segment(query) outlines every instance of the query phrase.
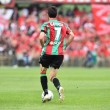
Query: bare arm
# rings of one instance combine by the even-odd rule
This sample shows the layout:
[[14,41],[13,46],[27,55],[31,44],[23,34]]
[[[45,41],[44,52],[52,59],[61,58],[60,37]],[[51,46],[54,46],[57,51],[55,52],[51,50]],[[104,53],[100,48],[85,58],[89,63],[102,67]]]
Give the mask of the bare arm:
[[69,44],[70,46],[71,41],[72,42],[74,38],[74,33],[72,32],[70,32],[69,36],[66,43],[66,48]]
[[45,41],[45,33],[44,32],[40,32],[39,39],[41,45],[43,48]]

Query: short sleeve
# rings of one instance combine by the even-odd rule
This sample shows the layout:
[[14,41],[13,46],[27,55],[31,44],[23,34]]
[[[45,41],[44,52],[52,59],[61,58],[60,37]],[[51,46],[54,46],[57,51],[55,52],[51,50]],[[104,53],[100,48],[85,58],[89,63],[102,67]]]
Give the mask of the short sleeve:
[[46,34],[47,30],[47,23],[43,23],[41,26],[41,32],[45,32]]

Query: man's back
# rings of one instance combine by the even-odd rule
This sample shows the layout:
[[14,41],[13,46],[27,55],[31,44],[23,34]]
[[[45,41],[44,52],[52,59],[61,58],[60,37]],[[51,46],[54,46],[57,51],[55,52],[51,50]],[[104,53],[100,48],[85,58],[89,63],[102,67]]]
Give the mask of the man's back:
[[41,27],[41,31],[45,32],[46,36],[46,41],[43,48],[42,53],[42,54],[55,55],[63,55],[63,52],[66,46],[66,38],[65,40],[66,34],[67,36],[70,32],[71,31],[69,27],[64,23],[57,20],[49,20],[49,21],[44,23]]

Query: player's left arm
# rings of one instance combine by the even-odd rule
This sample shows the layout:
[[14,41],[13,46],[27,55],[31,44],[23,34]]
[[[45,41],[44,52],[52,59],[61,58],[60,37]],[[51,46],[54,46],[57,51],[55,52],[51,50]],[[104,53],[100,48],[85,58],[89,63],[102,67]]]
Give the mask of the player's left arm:
[[44,32],[41,31],[39,36],[39,40],[42,47],[44,47],[45,41],[45,36],[46,36]]
[[39,35],[39,40],[42,47],[44,47],[46,34],[47,29],[46,25],[47,27],[47,23],[46,22],[42,24],[41,27],[41,31]]

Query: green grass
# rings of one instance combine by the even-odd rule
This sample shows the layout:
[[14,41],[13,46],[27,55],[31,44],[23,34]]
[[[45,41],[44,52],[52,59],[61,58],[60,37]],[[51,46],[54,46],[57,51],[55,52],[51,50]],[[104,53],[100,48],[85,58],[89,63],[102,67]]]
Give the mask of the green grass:
[[[63,68],[59,70],[59,72],[58,76],[61,82],[61,83],[65,89],[65,101],[61,104],[58,100],[58,94],[52,83],[49,80],[49,89],[53,91],[54,95],[54,98],[51,102],[47,103],[42,103],[41,100],[41,96],[42,90],[40,84],[39,78],[40,76],[39,72],[39,68],[29,68],[31,69],[21,68],[14,69],[11,67],[0,67],[0,110],[110,110],[110,69],[108,68],[99,68],[101,69],[96,68],[92,69],[76,68]],[[49,76],[49,72],[48,70],[48,74]]]

